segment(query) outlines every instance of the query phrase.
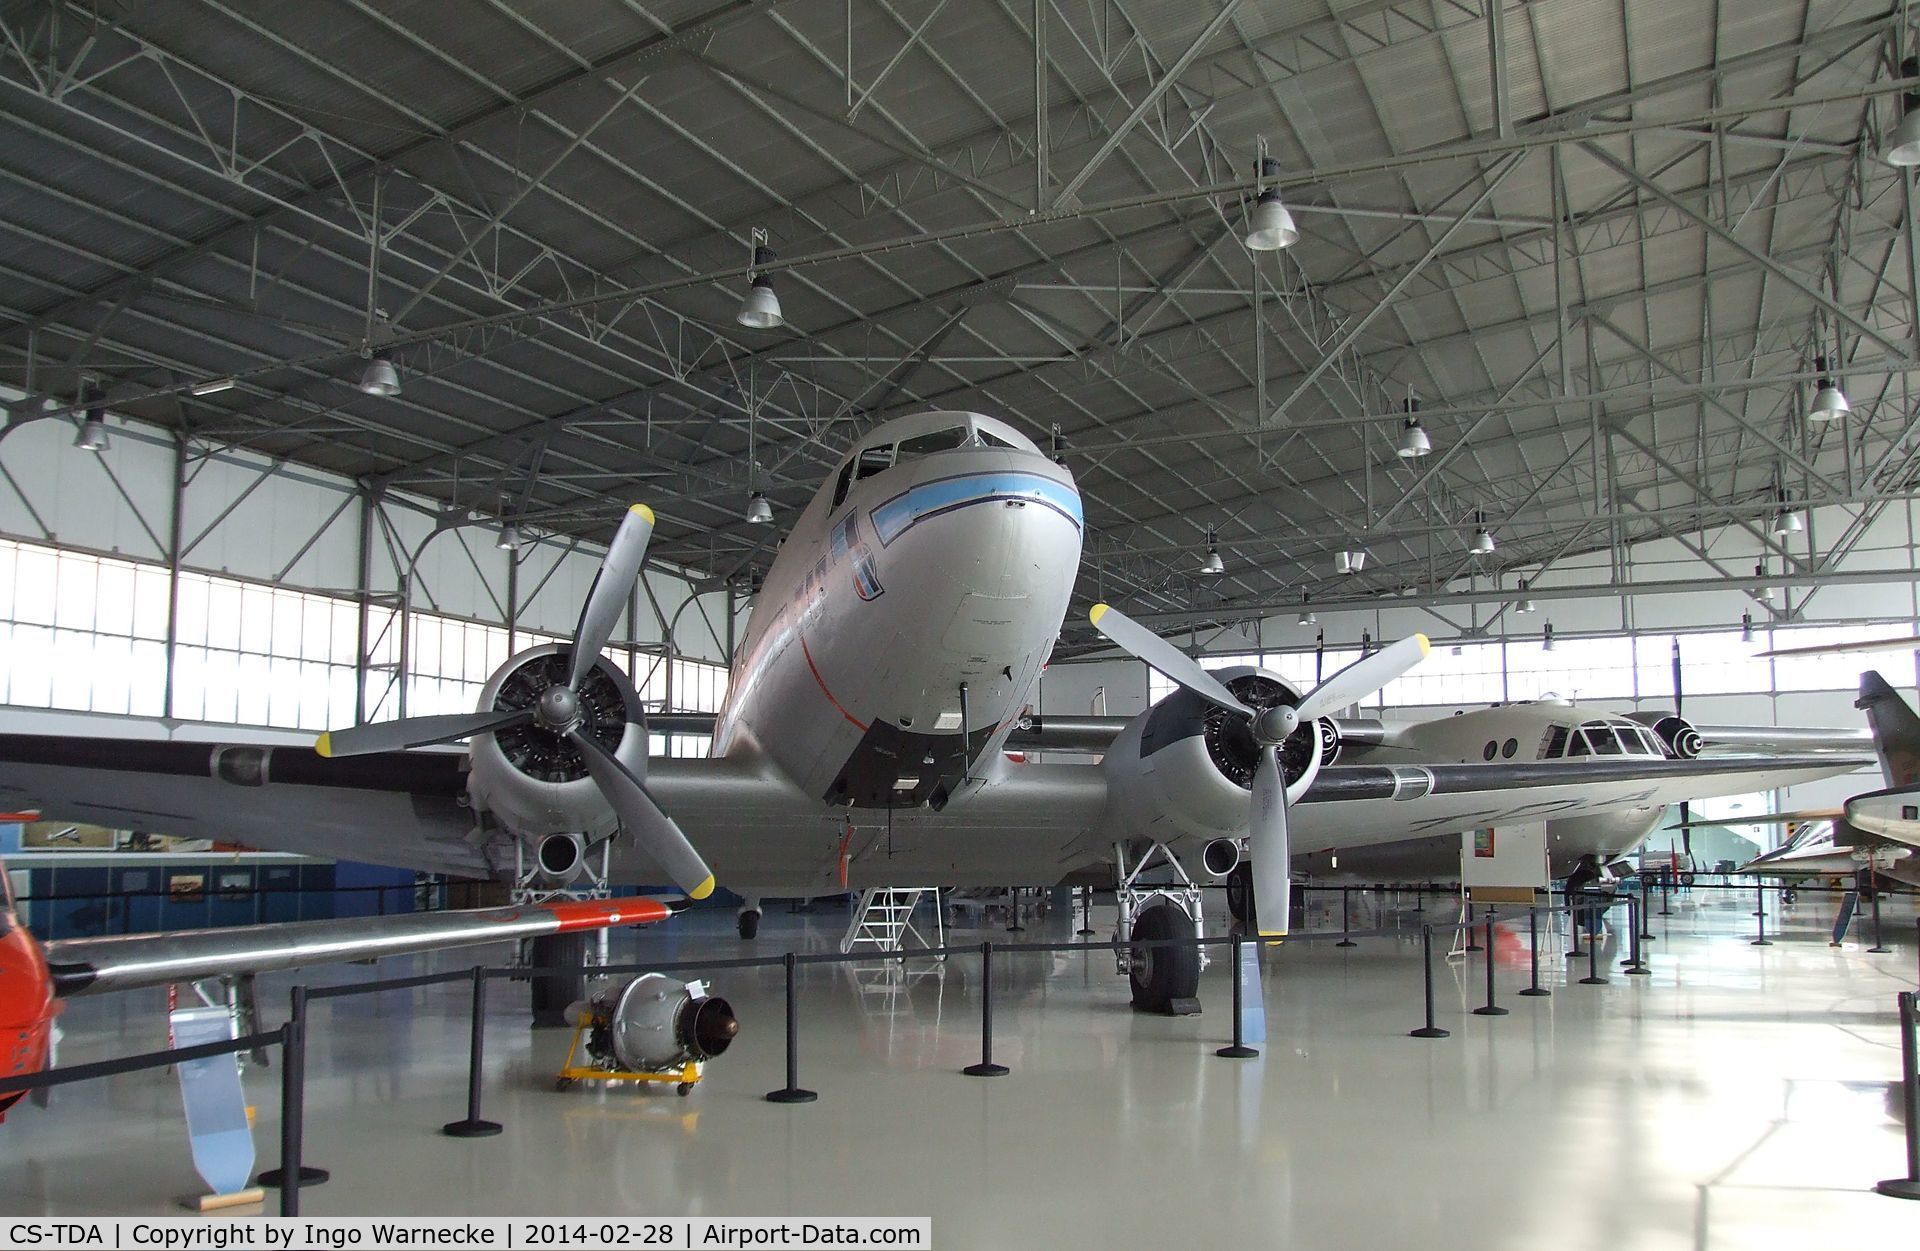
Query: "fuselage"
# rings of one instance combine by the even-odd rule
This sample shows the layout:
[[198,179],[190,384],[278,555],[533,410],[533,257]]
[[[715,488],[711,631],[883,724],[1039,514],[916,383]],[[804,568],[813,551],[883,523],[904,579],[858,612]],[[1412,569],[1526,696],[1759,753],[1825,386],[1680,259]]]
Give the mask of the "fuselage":
[[716,729],[714,755],[762,757],[807,795],[829,806],[893,810],[944,809],[974,793],[1003,764],[1001,750],[1016,718],[1027,706],[1062,625],[1081,554],[1082,505],[1071,475],[1005,422],[974,414],[936,411],[887,422],[860,440],[797,520],[764,580]]

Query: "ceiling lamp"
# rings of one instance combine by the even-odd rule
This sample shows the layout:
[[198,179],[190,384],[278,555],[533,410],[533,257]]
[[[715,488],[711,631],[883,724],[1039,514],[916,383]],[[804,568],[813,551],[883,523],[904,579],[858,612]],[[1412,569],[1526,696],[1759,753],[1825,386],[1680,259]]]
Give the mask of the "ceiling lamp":
[[[1299,233],[1291,213],[1285,206],[1277,188],[1270,187],[1260,192],[1249,216],[1244,242],[1249,249],[1257,252],[1284,250],[1298,241]],[[1281,171],[1277,160],[1262,155],[1259,165],[1259,177],[1263,180],[1278,176]]]
[[766,245],[767,234],[764,228],[754,227],[752,233],[753,245],[752,258],[748,272],[750,287],[735,317],[736,322],[743,327],[762,330],[779,328],[785,324],[779,300],[768,277],[759,271],[776,260],[776,253]]
[[232,389],[237,385],[236,379],[229,377],[203,381],[190,386],[190,394],[197,398],[205,397]]
[[1398,456],[1403,459],[1414,459],[1432,454],[1431,438],[1418,417],[1419,404],[1417,400],[1409,398],[1405,403],[1406,416],[1397,450]]
[[105,452],[109,445],[109,438],[104,419],[104,410],[101,404],[103,397],[99,390],[90,383],[83,388],[84,419],[73,441],[74,448],[95,453]]
[[1752,642],[1754,638],[1754,631],[1751,613],[1743,613],[1742,620],[1742,632],[1741,637],[1743,642]]
[[1472,554],[1478,556],[1490,555],[1494,553],[1497,545],[1493,535],[1485,523],[1483,511],[1476,511],[1477,527],[1470,548]]
[[1216,533],[1214,526],[1208,525],[1206,533],[1206,554],[1197,572],[1203,575],[1219,575],[1225,573],[1225,567],[1222,559],[1217,550]]
[[[1903,95],[1903,114],[1883,146],[1882,157],[1888,163],[1897,167],[1920,166],[1920,93],[1908,92]],[[1901,63],[1901,76],[1908,79],[1920,77],[1920,62],[1910,56]]]
[[745,521],[754,524],[764,524],[772,522],[773,514],[770,504],[762,492],[754,491],[750,496],[745,513]]
[[1514,608],[1517,614],[1530,614],[1536,611],[1536,604],[1527,594],[1530,585],[1527,580],[1521,579],[1518,584],[1521,596]]
[[1774,511],[1770,526],[1771,533],[1777,537],[1783,537],[1804,531],[1804,523],[1798,512],[1784,502]]
[[1356,574],[1363,571],[1368,555],[1363,551],[1343,551],[1336,553],[1334,561],[1334,571],[1340,574]]
[[386,349],[373,353],[367,362],[357,385],[362,392],[379,397],[392,397],[401,393],[401,381],[395,365]]
[[[1753,567],[1753,576],[1765,582],[1767,574],[1767,562],[1763,560]],[[1760,602],[1764,604],[1771,604],[1773,600],[1773,587],[1763,585],[1760,589]]]
[[1815,394],[1807,414],[1809,422],[1823,422],[1845,417],[1850,411],[1850,404],[1843,392],[1828,374],[1828,359],[1822,356],[1816,358],[1815,364],[1818,375]]
[[497,537],[495,546],[500,550],[510,552],[517,552],[521,544],[521,538],[516,526],[510,522],[506,522],[502,526]]
[[1542,646],[1544,651],[1555,651],[1554,629],[1550,621],[1544,624]]
[[1317,625],[1317,617],[1310,609],[1310,596],[1303,596],[1302,607],[1295,624],[1302,626],[1312,626]]

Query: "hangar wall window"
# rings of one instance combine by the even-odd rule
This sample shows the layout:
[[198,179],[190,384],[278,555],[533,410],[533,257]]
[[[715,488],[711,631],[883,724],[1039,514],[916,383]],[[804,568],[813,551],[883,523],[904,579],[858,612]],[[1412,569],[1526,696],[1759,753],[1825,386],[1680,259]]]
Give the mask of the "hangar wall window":
[[159,715],[164,711],[168,588],[167,569],[0,539],[0,701],[27,706],[141,715]]

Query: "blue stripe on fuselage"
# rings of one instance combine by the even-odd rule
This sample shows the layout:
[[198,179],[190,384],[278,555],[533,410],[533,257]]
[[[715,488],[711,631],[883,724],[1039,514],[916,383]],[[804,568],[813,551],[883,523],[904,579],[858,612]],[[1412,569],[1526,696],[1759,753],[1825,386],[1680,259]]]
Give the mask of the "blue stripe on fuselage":
[[870,515],[883,547],[917,524],[933,516],[993,500],[1018,500],[1040,504],[1062,514],[1079,529],[1083,520],[1081,501],[1075,488],[1040,474],[1001,471],[961,475],[919,484],[873,508]]

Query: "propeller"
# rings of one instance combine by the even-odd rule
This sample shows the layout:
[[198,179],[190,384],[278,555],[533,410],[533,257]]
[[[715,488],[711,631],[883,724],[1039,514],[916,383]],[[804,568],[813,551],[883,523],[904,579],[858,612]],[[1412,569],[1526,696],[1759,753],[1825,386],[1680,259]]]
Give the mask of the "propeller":
[[1191,692],[1229,713],[1245,717],[1260,753],[1252,784],[1248,826],[1256,914],[1270,918],[1260,931],[1264,938],[1286,935],[1290,904],[1290,869],[1289,803],[1279,757],[1280,747],[1300,725],[1357,701],[1387,685],[1425,659],[1430,645],[1425,635],[1416,634],[1368,655],[1327,678],[1294,706],[1282,704],[1260,711],[1250,708],[1194,660],[1167,641],[1105,604],[1097,604],[1090,613],[1090,621],[1104,637]]
[[565,681],[546,688],[535,702],[516,710],[408,718],[364,725],[320,735],[314,749],[321,756],[338,757],[397,750],[456,741],[530,722],[567,739],[579,750],[590,777],[619,817],[620,825],[692,899],[704,899],[715,889],[714,875],[674,821],[660,809],[642,783],[598,738],[582,729],[581,689],[608,641],[637,579],[656,520],[647,505],[635,504],[625,514],[587,596],[570,647]]

